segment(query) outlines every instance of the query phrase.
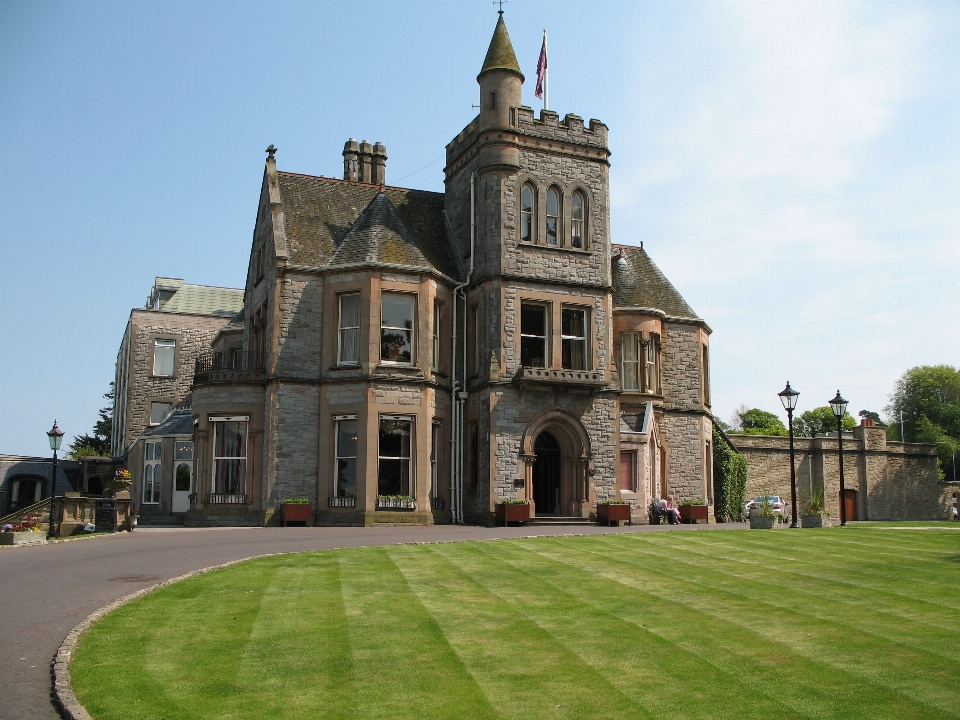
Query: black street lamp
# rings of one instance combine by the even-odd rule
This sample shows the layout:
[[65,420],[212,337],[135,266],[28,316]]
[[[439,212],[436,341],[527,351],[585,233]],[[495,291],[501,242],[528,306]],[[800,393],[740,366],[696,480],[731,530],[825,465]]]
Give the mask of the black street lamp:
[[50,447],[53,452],[53,469],[51,477],[50,492],[50,498],[49,521],[47,539],[53,538],[54,527],[55,503],[55,487],[57,471],[57,452],[60,448],[64,433],[59,429],[56,420],[51,430],[47,432]]
[[778,393],[784,408],[788,414],[788,421],[790,444],[790,469],[792,513],[790,528],[799,528],[798,518],[795,467],[794,435],[792,424],[792,415],[796,405],[799,393],[792,389],[788,381],[784,390]]
[[848,403],[840,394],[838,389],[836,396],[829,403],[832,410],[837,420],[838,432],[839,468],[840,490],[840,510],[841,526],[846,526],[845,497],[842,434],[842,419],[846,411]]

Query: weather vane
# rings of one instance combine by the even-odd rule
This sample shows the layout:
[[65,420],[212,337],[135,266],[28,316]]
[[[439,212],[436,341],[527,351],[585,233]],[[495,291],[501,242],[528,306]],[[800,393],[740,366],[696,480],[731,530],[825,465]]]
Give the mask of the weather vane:
[[499,4],[499,8],[498,12],[501,16],[503,13],[503,4],[507,3],[510,0],[493,0],[493,4]]

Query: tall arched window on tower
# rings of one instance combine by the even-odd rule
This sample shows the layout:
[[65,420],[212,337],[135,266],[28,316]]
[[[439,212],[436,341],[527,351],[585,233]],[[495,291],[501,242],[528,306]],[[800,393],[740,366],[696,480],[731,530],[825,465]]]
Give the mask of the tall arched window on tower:
[[584,247],[583,241],[584,233],[584,197],[580,191],[576,191],[573,195],[572,199],[571,216],[571,247],[581,249]]
[[521,193],[521,214],[520,233],[521,241],[526,242],[534,242],[534,205],[535,191],[533,187],[530,183],[525,183],[522,188]]
[[560,201],[559,194],[555,187],[548,188],[547,197],[546,228],[546,242],[548,245],[557,246],[558,242],[559,218],[560,214]]

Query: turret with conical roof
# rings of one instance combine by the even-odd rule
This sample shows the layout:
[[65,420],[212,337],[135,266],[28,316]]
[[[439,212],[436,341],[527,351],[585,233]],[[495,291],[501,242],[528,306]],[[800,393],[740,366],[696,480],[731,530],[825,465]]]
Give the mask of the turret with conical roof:
[[522,84],[524,80],[502,14],[499,18],[482,67],[477,79],[480,86],[480,129],[509,126],[511,109],[520,106],[522,101]]

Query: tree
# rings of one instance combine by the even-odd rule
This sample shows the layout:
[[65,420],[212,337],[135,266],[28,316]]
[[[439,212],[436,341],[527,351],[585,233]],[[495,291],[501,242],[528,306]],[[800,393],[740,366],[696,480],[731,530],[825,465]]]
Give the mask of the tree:
[[875,425],[882,428],[886,428],[886,423],[882,420],[879,414],[875,412],[866,410],[861,410],[858,414],[861,418],[874,421]]
[[738,413],[743,434],[760,435],[787,436],[788,432],[782,421],[775,414],[755,408]]
[[111,451],[112,419],[114,404],[114,383],[110,382],[110,390],[102,396],[109,401],[107,406],[99,410],[99,420],[95,423],[92,435],[88,434],[76,436],[69,447],[68,458],[77,462],[85,457],[96,456],[109,456]]
[[[899,378],[890,397],[890,402],[884,409],[889,420],[887,437],[892,440],[900,440],[902,435],[905,441],[937,443],[941,472],[952,478],[956,453],[960,450],[960,369],[947,365],[911,367]],[[900,422],[902,412],[903,422],[902,429]]]
[[[836,418],[830,406],[826,405],[806,411],[794,419],[794,435],[800,437],[813,437],[818,433],[825,433],[836,432],[837,426]],[[853,430],[857,424],[855,420],[849,413],[845,412],[841,422],[844,431]]]

